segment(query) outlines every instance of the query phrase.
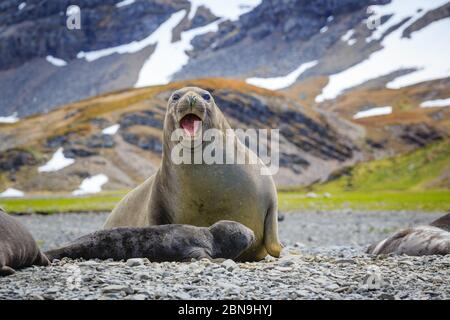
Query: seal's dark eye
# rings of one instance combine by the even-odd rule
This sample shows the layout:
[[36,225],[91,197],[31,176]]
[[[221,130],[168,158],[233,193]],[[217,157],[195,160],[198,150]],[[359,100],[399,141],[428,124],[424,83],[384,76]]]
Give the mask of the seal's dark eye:
[[180,96],[178,94],[174,94],[172,97],[172,100],[175,101],[179,100]]
[[212,97],[208,94],[203,94],[202,97],[205,101],[209,101],[211,98]]

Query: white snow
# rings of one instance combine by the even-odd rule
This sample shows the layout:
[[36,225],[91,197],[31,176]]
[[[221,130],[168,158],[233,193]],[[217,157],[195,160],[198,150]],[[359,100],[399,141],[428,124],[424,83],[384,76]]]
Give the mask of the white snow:
[[246,82],[252,85],[272,90],[277,90],[288,87],[294,83],[299,76],[307,70],[315,66],[318,62],[316,60],[301,64],[299,67],[287,75],[286,76],[269,78],[250,78],[246,79]]
[[102,186],[107,183],[109,179],[106,175],[102,174],[98,174],[88,178],[84,179],[77,190],[73,191],[72,194],[77,196],[80,195],[84,195],[88,194],[97,193],[101,191],[102,190]]
[[61,59],[54,57],[50,55],[49,54],[46,58],[47,61],[53,65],[58,67],[62,67],[67,65],[67,62]]
[[19,4],[18,9],[19,11],[23,10],[26,6],[26,2],[23,2]]
[[357,112],[353,117],[353,119],[357,119],[369,117],[376,116],[391,114],[392,112],[392,107],[390,106],[387,106],[383,107],[379,107],[373,108],[366,110]]
[[172,33],[172,29],[180,23],[185,14],[185,11],[183,10],[173,14],[169,19],[159,26],[152,34],[145,38],[139,41],[134,41],[130,43],[117,46],[89,52],[79,52],[76,58],[84,58],[88,61],[93,61],[100,58],[116,53],[120,54],[129,53],[134,53],[139,51],[152,44],[154,44],[160,41],[171,41]]
[[352,46],[358,41],[355,39],[351,39],[346,43],[350,46]]
[[334,16],[328,16],[327,18],[327,22],[332,22],[334,20]]
[[19,121],[20,120],[17,116],[17,113],[15,113],[9,116],[0,116],[0,123],[15,123]]
[[450,42],[447,37],[450,26],[450,18],[441,19],[430,24],[426,27],[411,34],[410,38],[402,38],[402,32],[409,26],[429,11],[439,7],[448,2],[448,0],[420,1],[394,0],[388,5],[372,6],[376,16],[382,16],[388,14],[394,14],[391,18],[378,28],[372,35],[375,40],[379,37],[391,26],[407,17],[412,16],[409,20],[396,30],[392,32],[381,41],[382,49],[371,54],[368,59],[339,73],[330,76],[327,84],[320,95],[316,97],[316,102],[322,102],[328,99],[334,99],[346,89],[359,85],[371,79],[386,75],[398,70],[414,68],[419,69],[406,75],[400,76],[390,82],[385,86],[395,89],[425,81],[443,78],[450,76]]
[[325,26],[320,29],[320,33],[324,33],[328,30],[328,26]]
[[450,98],[446,98],[448,99],[443,99],[431,100],[422,102],[420,106],[423,108],[440,107],[445,107],[450,106]]
[[72,165],[75,161],[74,159],[64,157],[63,149],[61,146],[55,153],[49,161],[44,165],[38,168],[38,172],[53,172],[58,171],[68,166]]
[[354,31],[355,30],[351,29],[347,31],[341,38],[342,41],[347,43],[350,47],[351,46],[355,44],[357,40],[352,38],[354,35]]
[[185,9],[174,14],[153,33],[154,39],[157,43],[156,49],[144,64],[140,71],[135,87],[141,87],[153,85],[166,84],[170,82],[172,75],[178,71],[188,62],[189,58],[185,51],[192,49],[191,41],[195,36],[210,32],[214,32],[218,30],[218,26],[222,21],[222,18],[205,26],[182,32],[179,41],[172,43],[172,30],[183,18],[185,14]]
[[118,8],[133,4],[136,1],[134,0],[124,0],[122,1],[121,1],[117,3],[116,2],[116,7]]
[[113,47],[87,52],[82,51],[77,54],[77,58],[92,61],[113,54],[135,53],[150,45],[156,45],[155,50],[141,68],[135,87],[166,84],[170,82],[172,75],[178,71],[188,62],[189,58],[185,51],[192,49],[191,43],[192,39],[196,36],[210,32],[214,32],[218,30],[218,25],[225,20],[237,20],[241,14],[248,12],[261,3],[261,0],[190,0],[192,6],[188,17],[193,18],[198,7],[203,5],[210,9],[219,19],[205,26],[182,32],[179,41],[172,43],[172,31],[182,20],[187,15],[186,10],[182,10],[173,14],[170,18],[160,25],[154,32],[144,39]]
[[25,195],[24,192],[17,189],[11,188],[9,188],[4,191],[5,192],[0,193],[0,198],[7,198],[18,197],[22,197]]
[[250,11],[261,3],[262,0],[189,0],[191,4],[191,9],[188,18],[190,19],[194,18],[196,12],[199,6],[204,6],[210,10],[215,16],[229,20],[237,20],[239,16]]
[[119,124],[115,124],[102,130],[102,133],[106,135],[115,135],[119,129],[120,127],[120,125]]

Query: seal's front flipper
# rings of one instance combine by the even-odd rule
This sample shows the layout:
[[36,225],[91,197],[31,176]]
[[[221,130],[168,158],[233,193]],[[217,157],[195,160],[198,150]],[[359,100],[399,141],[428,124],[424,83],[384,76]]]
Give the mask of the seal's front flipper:
[[189,262],[193,259],[198,260],[205,259],[212,260],[212,257],[203,249],[195,249],[191,251],[190,251],[188,255],[182,261]]
[[271,206],[269,209],[265,218],[264,241],[265,248],[270,255],[277,258],[279,257],[282,249],[282,245],[280,243],[278,236],[278,216],[277,218],[278,212],[276,206]]
[[15,273],[15,270],[7,266],[4,266],[0,268],[0,276],[7,276],[11,275]]
[[48,266],[52,263],[49,260],[46,255],[41,252],[40,251],[39,255],[36,260],[34,264],[36,265],[43,266]]

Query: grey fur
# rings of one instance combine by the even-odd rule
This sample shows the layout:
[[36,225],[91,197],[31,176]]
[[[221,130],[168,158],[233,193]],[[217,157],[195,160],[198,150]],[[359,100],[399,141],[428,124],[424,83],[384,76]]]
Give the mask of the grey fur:
[[429,226],[419,226],[402,230],[387,238],[378,243],[373,244],[368,248],[367,253],[374,254],[404,254],[413,256],[432,255],[443,255],[450,254],[450,214],[448,214],[431,223]]
[[58,249],[48,251],[46,254],[50,260],[59,259],[66,257],[74,259],[78,258],[91,259],[97,258],[104,260],[111,258],[115,260],[124,260],[132,258],[148,258],[151,262],[174,261],[188,261],[192,259],[211,258],[221,258],[234,259],[251,246],[255,239],[253,231],[241,224],[236,222],[222,220],[208,228],[177,224],[154,226],[142,228],[121,227],[108,230],[101,230],[82,237]]
[[43,255],[31,234],[29,232],[26,228],[15,219],[4,212],[5,211],[0,210],[0,276],[6,276],[14,273],[14,269],[18,269],[34,265],[48,265],[49,263],[48,259]]

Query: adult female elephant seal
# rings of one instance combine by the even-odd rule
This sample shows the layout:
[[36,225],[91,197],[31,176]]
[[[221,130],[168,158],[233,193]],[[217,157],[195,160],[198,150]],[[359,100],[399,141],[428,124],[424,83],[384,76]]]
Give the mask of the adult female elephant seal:
[[101,230],[82,237],[62,247],[45,253],[50,260],[59,259],[66,257],[74,259],[80,258],[89,259],[103,259],[126,260],[132,258],[147,258],[152,262],[175,261],[189,261],[193,258],[198,259],[206,258],[211,259],[216,258],[235,259],[245,250],[249,248],[255,239],[252,230],[235,221],[220,221],[208,228],[174,224],[139,228],[121,227],[108,230]]
[[24,268],[33,265],[40,265],[44,266],[49,265],[49,260],[41,252],[31,234],[15,219],[4,212],[0,208],[0,276],[6,276],[14,273],[14,269]]
[[[239,260],[260,260],[269,254],[278,258],[281,248],[278,237],[277,206],[277,194],[272,176],[260,174],[266,168],[260,159],[240,142],[236,135],[228,130],[230,126],[208,91],[195,87],[187,87],[174,92],[169,99],[164,123],[162,164],[155,174],[125,196],[112,212],[105,223],[104,228],[110,228],[123,226],[142,227],[164,224],[186,224],[207,227],[220,220],[231,220],[239,222],[253,230],[256,238],[255,243],[239,257]],[[172,134],[175,130],[182,133],[182,151],[194,154],[198,147],[205,148],[206,142],[196,144],[198,137],[209,129],[217,129],[225,141],[224,146],[228,144],[234,145],[233,152],[228,151],[225,147],[220,149],[226,157],[245,157],[247,161],[243,164],[202,164],[173,163],[171,156],[175,147],[180,147],[179,141],[173,141]]]

